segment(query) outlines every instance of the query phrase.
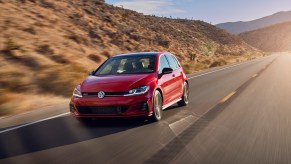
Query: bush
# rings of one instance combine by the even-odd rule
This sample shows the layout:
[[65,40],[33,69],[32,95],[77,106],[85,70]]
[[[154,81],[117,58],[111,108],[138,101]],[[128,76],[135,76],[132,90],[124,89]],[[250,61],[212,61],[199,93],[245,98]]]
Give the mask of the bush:
[[188,74],[192,73],[191,68],[192,67],[188,64],[185,64],[182,66],[185,73]]
[[45,8],[50,8],[55,9],[56,5],[55,7],[55,4],[49,1],[45,0],[40,0],[40,5]]
[[220,66],[226,65],[228,63],[223,59],[219,59],[215,61],[209,66],[210,68]]
[[184,63],[183,68],[186,74],[188,74],[193,73],[193,72],[202,70],[208,68],[206,64],[193,62],[190,62],[185,64]]
[[61,64],[68,64],[71,62],[69,60],[60,55],[50,55],[49,58],[55,62]]
[[101,62],[102,58],[100,56],[93,54],[91,54],[87,56],[88,58],[97,63]]
[[87,42],[86,38],[80,36],[72,32],[69,33],[71,34],[67,35],[67,39],[68,38],[72,40],[79,44],[87,44]]
[[103,51],[101,54],[101,55],[106,57],[109,58],[111,57],[110,53],[107,51]]
[[207,41],[205,44],[205,46],[203,54],[207,56],[210,55],[215,54],[215,46],[213,42],[211,41]]
[[36,80],[36,84],[40,90],[41,93],[50,93],[67,97],[71,96],[73,90],[76,85],[80,83],[82,79],[84,79],[87,74],[85,72],[87,71],[82,67],[71,65],[70,66],[54,67],[47,69],[37,74]]
[[22,30],[31,34],[35,35],[36,33],[35,29],[33,27],[29,27]]
[[196,54],[195,54],[191,52],[189,52],[189,57],[190,61],[195,61],[196,57],[197,57]]
[[26,76],[26,74],[18,72],[12,71],[9,71],[5,72],[1,72],[0,75],[0,88],[4,88],[8,91],[25,91],[27,90],[30,83],[29,81],[30,81],[29,77]]
[[46,44],[44,44],[40,45],[38,48],[37,46],[36,52],[40,53],[38,54],[49,55],[53,55],[54,53],[53,49],[50,48],[50,45]]
[[15,50],[20,50],[21,48],[21,46],[16,43],[11,39],[7,39],[4,43],[4,49],[2,51],[3,53],[8,54],[12,54],[12,51]]

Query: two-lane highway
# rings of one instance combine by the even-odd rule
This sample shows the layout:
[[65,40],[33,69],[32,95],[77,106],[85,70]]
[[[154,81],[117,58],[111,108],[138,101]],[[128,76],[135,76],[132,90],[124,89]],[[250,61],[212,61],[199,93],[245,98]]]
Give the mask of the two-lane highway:
[[[70,116],[65,114],[58,117],[54,117],[29,124],[6,126],[0,129],[0,163],[84,163],[211,163],[291,163],[291,98],[291,54],[282,53],[243,63],[214,69],[195,74],[189,75],[190,87],[190,104],[185,107],[172,107],[164,111],[164,117],[162,121],[153,123],[138,119],[130,120],[105,120],[97,121],[88,126],[83,125]],[[16,122],[12,116],[8,121],[3,118],[0,122]]]

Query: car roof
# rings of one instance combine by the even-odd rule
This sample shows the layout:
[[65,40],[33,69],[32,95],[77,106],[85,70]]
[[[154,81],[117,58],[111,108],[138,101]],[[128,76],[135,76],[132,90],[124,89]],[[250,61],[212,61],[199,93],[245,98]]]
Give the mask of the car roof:
[[155,56],[166,53],[167,52],[136,52],[134,53],[120,54],[112,57],[116,57],[125,56],[138,55],[151,55]]

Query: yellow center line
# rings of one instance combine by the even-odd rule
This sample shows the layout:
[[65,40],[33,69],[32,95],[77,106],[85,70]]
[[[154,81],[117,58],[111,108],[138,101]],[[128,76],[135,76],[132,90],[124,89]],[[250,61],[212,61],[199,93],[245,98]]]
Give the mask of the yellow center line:
[[220,103],[224,103],[233,96],[236,92],[234,91],[232,92],[225,97],[220,101]]
[[255,74],[251,77],[255,78],[258,74]]

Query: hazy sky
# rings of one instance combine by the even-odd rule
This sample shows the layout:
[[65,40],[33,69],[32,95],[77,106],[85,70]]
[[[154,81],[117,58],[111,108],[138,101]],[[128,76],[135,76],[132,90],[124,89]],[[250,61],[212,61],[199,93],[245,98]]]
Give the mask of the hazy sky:
[[280,11],[291,11],[291,0],[105,0],[105,2],[119,6],[130,9],[146,14],[152,14],[160,16],[174,17],[194,19],[198,20],[202,20],[206,22],[214,24],[226,22],[241,21],[246,21],[255,19],[270,15]]

